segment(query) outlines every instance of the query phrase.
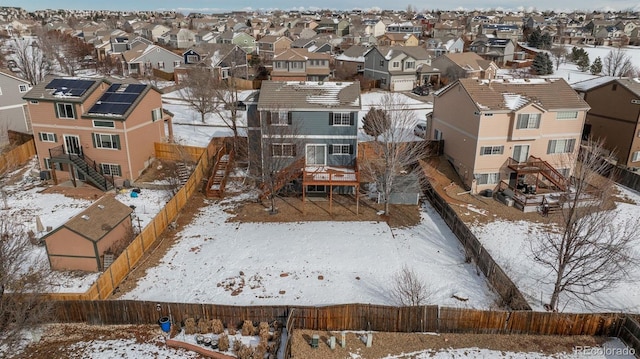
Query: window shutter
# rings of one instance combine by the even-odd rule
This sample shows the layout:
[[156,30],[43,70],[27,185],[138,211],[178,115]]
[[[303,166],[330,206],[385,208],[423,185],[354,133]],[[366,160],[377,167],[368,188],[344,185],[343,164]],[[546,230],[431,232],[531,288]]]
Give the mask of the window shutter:
[[[121,166],[120,165],[116,165],[117,169],[117,174],[118,176],[122,176]],[[113,175],[113,172],[112,173]]]
[[355,112],[351,112],[350,115],[350,126],[353,126],[355,123],[355,114],[356,114]]
[[43,133],[41,132],[39,133],[38,134],[39,140],[42,141],[43,141]]
[[551,154],[552,153],[552,149],[554,145],[555,140],[549,140],[548,144],[547,153],[547,154]]
[[353,155],[354,153],[354,145],[349,145],[349,154]]
[[271,120],[272,112],[270,111],[266,111],[265,113],[266,121],[267,125],[271,125]]
[[296,146],[294,143],[292,146],[292,156],[295,157],[297,156]]
[[120,150],[121,148],[120,142],[119,135],[114,135],[113,138],[115,144],[117,149]]
[[568,145],[566,151],[568,153],[572,153],[574,149],[576,140],[575,139],[571,139],[568,141]]
[[57,142],[57,134],[54,133],[53,136],[54,134],[54,142]]
[[333,124],[333,112],[330,112],[328,113],[329,117],[329,126],[332,126]]
[[73,114],[73,118],[76,119],[77,119],[77,117],[76,106],[73,104],[71,104]]
[[328,145],[328,154],[331,154],[329,155],[333,154],[333,145]]
[[270,156],[274,156],[274,146],[273,143],[270,147]]
[[93,146],[95,148],[97,148],[97,143],[96,134],[94,133],[91,134]]
[[292,112],[288,112],[287,114],[288,118],[288,125],[292,125]]
[[54,109],[56,118],[60,118],[58,106],[58,103],[54,103]]

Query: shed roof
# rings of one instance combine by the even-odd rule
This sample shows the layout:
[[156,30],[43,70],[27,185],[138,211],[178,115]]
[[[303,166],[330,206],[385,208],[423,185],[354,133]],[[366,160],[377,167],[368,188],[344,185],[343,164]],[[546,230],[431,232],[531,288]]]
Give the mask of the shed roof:
[[130,215],[133,210],[110,195],[106,195],[95,202],[88,208],[65,223],[63,227],[67,228],[96,243]]

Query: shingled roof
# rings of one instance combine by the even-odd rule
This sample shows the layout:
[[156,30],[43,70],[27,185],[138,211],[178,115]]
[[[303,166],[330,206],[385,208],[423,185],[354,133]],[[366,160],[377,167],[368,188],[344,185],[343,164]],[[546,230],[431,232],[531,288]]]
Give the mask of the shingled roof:
[[[458,83],[465,89],[479,110],[509,111],[518,109],[529,104],[535,104],[546,110],[581,109],[590,109],[589,105],[577,94],[564,79],[538,79],[516,80],[490,80],[460,79]],[[456,86],[452,85],[440,92],[438,96]]]
[[290,109],[317,111],[340,109],[341,110],[361,110],[360,86],[359,82],[313,82],[309,81],[305,82],[291,81],[263,81],[260,92],[258,103],[258,110],[267,110]]

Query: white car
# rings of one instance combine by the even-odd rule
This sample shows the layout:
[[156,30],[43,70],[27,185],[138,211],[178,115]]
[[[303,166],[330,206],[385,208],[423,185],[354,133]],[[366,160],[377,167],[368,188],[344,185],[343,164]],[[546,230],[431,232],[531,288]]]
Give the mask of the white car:
[[426,138],[427,132],[427,128],[426,123],[418,123],[414,128],[414,134],[419,137],[422,138]]

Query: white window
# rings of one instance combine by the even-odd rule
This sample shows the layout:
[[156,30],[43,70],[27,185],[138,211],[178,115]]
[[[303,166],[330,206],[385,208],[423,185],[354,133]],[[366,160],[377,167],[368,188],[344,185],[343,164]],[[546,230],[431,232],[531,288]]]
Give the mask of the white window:
[[97,120],[93,120],[93,127],[104,128],[115,128],[115,124],[114,121]]
[[535,129],[539,128],[540,124],[540,114],[519,114],[518,116],[517,125],[516,129]]
[[121,169],[120,165],[116,164],[105,163],[101,163],[100,165],[102,170],[102,174],[104,175],[115,176],[121,176]]
[[164,69],[165,67],[165,65],[163,61],[159,61],[161,62],[158,62],[158,68],[160,69]]
[[180,65],[181,63],[181,61],[177,60],[179,61],[174,61],[173,64],[174,67],[176,67]]
[[350,113],[336,112],[337,113],[333,113],[333,118],[332,125],[337,126],[350,126],[351,124]]
[[434,139],[437,140],[442,140],[442,132],[438,129],[434,129]]
[[400,62],[396,61],[395,60],[392,64],[393,69],[394,68],[396,68],[400,67]]
[[74,108],[73,104],[67,103],[57,103],[56,106],[58,118],[70,119],[74,119],[75,117]]
[[498,173],[486,173],[482,174],[475,174],[476,182],[476,183],[480,185],[489,184],[498,184],[500,180],[500,174]]
[[559,139],[557,140],[549,140],[547,154],[569,153],[573,152],[575,145],[575,139]]
[[480,154],[481,156],[486,155],[499,155],[503,154],[504,150],[504,146],[502,145],[498,145],[500,146],[482,146],[480,150]]
[[332,148],[332,154],[335,155],[347,155],[351,154],[351,146],[348,144],[333,144],[331,150]]
[[415,62],[413,61],[407,61],[405,65],[405,68],[408,69],[414,69],[415,67]]
[[[197,55],[187,55],[187,59],[188,63],[195,63],[199,60]],[[179,64],[179,61],[175,61],[178,62]]]
[[152,110],[152,121],[154,122],[158,120],[162,119],[162,109],[160,108],[156,108]]
[[93,134],[94,143],[96,148],[109,149],[120,149],[119,135],[107,134]]
[[41,132],[39,135],[40,140],[44,142],[56,142],[57,138],[55,137],[57,137],[54,133]]
[[28,85],[24,84],[20,84],[19,87],[19,92],[22,93],[27,92],[29,88]]
[[632,162],[636,162],[640,161],[640,151],[635,151],[637,152],[633,152],[632,157],[631,163]]
[[289,124],[289,113],[286,111],[279,111],[277,112],[272,112],[271,115],[271,125],[280,126],[285,126]]
[[275,143],[271,145],[272,156],[275,157],[291,157],[295,156],[295,148],[294,144],[288,143]]
[[557,112],[556,119],[561,120],[572,120],[577,119],[578,115],[578,112],[576,111],[564,111],[562,112]]
[[284,63],[280,61],[276,61],[274,64],[274,65],[276,69],[280,69],[284,67],[283,64]]

